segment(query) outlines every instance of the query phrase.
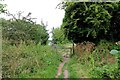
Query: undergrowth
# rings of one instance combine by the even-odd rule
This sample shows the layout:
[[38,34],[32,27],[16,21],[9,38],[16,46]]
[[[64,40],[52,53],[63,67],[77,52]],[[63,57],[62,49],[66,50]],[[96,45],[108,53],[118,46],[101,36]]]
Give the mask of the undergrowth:
[[57,66],[58,68],[60,61],[61,63],[61,59],[62,59],[60,55],[55,52],[51,47],[46,45],[47,46],[41,46],[39,43],[38,45],[32,44],[27,46],[24,44],[20,44],[20,45],[16,47],[15,45],[4,45],[3,43],[2,49],[3,47],[2,56],[2,67],[3,67],[2,69],[3,75],[1,75],[5,78],[34,78],[54,78],[57,72]]
[[[58,67],[62,60],[62,57],[58,54],[63,54],[66,52],[63,50],[58,49],[60,50],[57,53],[55,49],[54,49],[49,46],[41,46],[39,43],[38,45],[32,44],[27,46],[24,44],[20,44],[20,45],[16,47],[15,45],[7,45],[3,44],[2,59],[3,65],[2,63],[3,68],[2,69],[3,73],[3,77],[9,77],[15,78],[13,77],[21,78],[54,78],[57,72]],[[92,52],[88,55],[89,54],[83,53],[86,55],[81,58],[80,60],[79,56],[75,55],[70,58],[68,62],[64,65],[63,70],[67,69],[69,73],[69,78],[102,78],[119,79],[120,73],[118,63],[120,61],[119,56],[118,58],[118,62],[115,55],[110,54],[110,50],[114,49],[119,50],[120,50],[120,46],[114,44],[114,43],[103,40],[101,40],[95,47]],[[62,75],[59,77],[61,78],[65,77],[64,76],[63,72]],[[120,55],[116,55],[118,56]]]
[[85,57],[87,56],[83,56],[81,60],[79,57],[79,56],[74,55],[70,60],[68,63],[68,69],[72,71],[68,71],[70,72],[70,78],[75,78],[73,77],[80,78],[104,78],[115,79],[119,79],[120,74],[118,68],[118,63],[115,56],[110,54],[110,50],[115,49],[119,50],[120,48],[120,46],[114,44],[114,43],[106,41],[107,40],[101,40],[95,47],[91,53],[89,54],[83,53],[89,56]]

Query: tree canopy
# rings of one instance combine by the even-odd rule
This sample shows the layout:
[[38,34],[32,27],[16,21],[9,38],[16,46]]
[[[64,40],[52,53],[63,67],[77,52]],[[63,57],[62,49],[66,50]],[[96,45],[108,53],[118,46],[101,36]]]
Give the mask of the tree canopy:
[[3,29],[2,27],[3,31],[2,29],[3,33],[3,39],[7,39],[13,44],[17,42],[18,44],[21,40],[27,42],[25,43],[30,43],[28,42],[32,41],[37,44],[40,42],[42,43],[40,44],[46,44],[46,43],[48,39],[48,34],[46,28],[46,24],[45,26],[43,22],[40,23],[42,24],[36,24],[36,23],[32,21],[32,18],[22,17],[22,19],[19,19],[14,16],[14,18],[8,20],[2,19],[1,20],[2,24],[1,22]]
[[99,41],[101,39],[105,39],[110,40],[112,37],[112,40],[116,40],[120,39],[120,27],[119,29],[120,23],[119,25],[120,17],[120,2],[110,3],[94,2],[96,3],[86,2],[67,2],[64,4],[65,14],[63,21],[62,28],[63,28],[66,35],[69,40],[71,40],[76,43],[83,41],[87,41],[85,40],[92,41]]
[[0,14],[5,12],[6,11],[5,6],[6,8],[6,5],[1,3],[3,1],[1,0],[0,1]]
[[54,42],[58,44],[61,44],[69,42],[67,38],[66,38],[62,29],[58,27],[58,28],[53,29],[53,36],[52,37]]

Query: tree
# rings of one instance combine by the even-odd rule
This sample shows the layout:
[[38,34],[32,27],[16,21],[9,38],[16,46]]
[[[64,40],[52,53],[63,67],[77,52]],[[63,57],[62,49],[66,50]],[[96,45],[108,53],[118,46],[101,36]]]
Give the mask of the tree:
[[53,37],[52,35],[53,41],[54,39],[57,44],[68,43],[69,42],[67,38],[66,38],[62,29],[60,28],[57,28],[53,29]]
[[[21,40],[28,44],[29,44],[30,40],[31,41],[37,44],[38,44],[40,41],[42,45],[46,44],[46,43],[48,39],[48,34],[46,28],[46,27],[43,23],[39,24],[37,24],[31,20],[33,19],[31,18],[27,18],[28,16],[20,18],[17,19],[14,15],[10,14],[8,14],[13,16],[13,18],[8,20],[2,19],[2,25],[3,29],[2,27],[3,31],[2,29],[3,33],[3,39],[8,39],[11,43],[12,44],[20,43]],[[28,13],[29,17],[30,16],[29,14],[31,13]]]
[[[116,17],[112,14],[116,11],[118,12],[119,7],[119,3],[106,3],[98,2],[100,3],[96,2],[94,3],[86,2],[88,3],[84,2],[66,2],[65,5],[64,10],[65,8],[65,15],[63,21],[63,23],[61,27],[63,28],[65,33],[67,36],[68,40],[70,40],[74,42],[74,43],[78,43],[84,41],[88,41],[86,40],[94,42],[95,41],[99,41],[101,39],[108,39],[109,41],[110,37],[110,33],[113,27],[111,24],[111,22],[113,23],[116,21],[112,20],[110,20],[114,17]],[[119,29],[118,32],[120,29],[120,28],[116,28]],[[115,30],[112,31],[115,32]],[[119,22],[118,20],[117,23]]]
[[111,24],[110,30],[109,33],[111,37],[109,38],[112,39],[114,41],[119,41],[120,39],[120,3],[119,1],[119,5],[114,4],[116,7],[112,13],[112,16],[110,24]]
[[4,4],[2,4],[2,0],[0,0],[0,14],[5,12],[7,10],[5,9],[6,5]]

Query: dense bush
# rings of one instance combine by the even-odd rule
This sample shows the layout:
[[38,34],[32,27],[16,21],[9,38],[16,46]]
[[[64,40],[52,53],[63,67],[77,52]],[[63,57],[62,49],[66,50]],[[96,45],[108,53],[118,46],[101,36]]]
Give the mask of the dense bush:
[[25,41],[23,42],[29,43],[31,41],[37,44],[40,42],[42,43],[40,44],[46,44],[46,43],[48,39],[48,34],[46,28],[47,27],[43,24],[36,24],[30,21],[29,21],[22,19],[15,19],[11,20],[11,19],[9,20],[1,19],[1,21],[0,21],[2,25],[2,31],[3,35],[2,36],[4,40],[6,39],[10,41],[11,44],[19,44],[21,40],[22,41]]
[[[99,65],[96,65],[90,72],[91,75],[94,75],[95,78],[104,78],[119,79],[120,77],[120,58],[119,60],[120,55],[119,54],[117,55],[110,54],[110,51],[113,50],[120,50],[120,46],[110,43],[109,43],[105,41],[101,41],[99,45],[100,46],[96,48],[99,49],[99,48],[103,50],[102,51],[98,51],[94,53],[98,54],[93,56],[98,57],[98,59],[101,58],[101,59],[101,63],[103,64]],[[103,57],[99,56],[102,54],[99,52],[102,52],[103,55],[104,53]],[[104,62],[103,61],[102,60],[105,60],[104,61]],[[105,62],[107,62],[105,63],[103,63]],[[102,58],[103,58],[105,59],[103,59]],[[115,59],[112,59],[113,58]],[[97,62],[98,64],[98,61]]]
[[111,38],[113,41],[117,41],[120,40],[120,2],[118,6],[119,6],[119,7],[113,11],[111,20],[111,24],[110,31],[109,30]]
[[52,37],[55,42],[55,43],[59,44],[68,43],[69,42],[64,33],[62,29],[60,28],[57,28],[53,29],[53,36]]

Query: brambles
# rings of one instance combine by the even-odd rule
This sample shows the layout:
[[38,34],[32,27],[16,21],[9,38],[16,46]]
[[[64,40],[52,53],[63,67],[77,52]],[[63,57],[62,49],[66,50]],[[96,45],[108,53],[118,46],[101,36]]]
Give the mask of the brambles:
[[6,77],[11,78],[54,78],[54,77],[56,73],[57,68],[62,59],[61,56],[54,51],[53,50],[50,46],[41,46],[40,44],[36,45],[35,44],[31,44],[27,46],[23,43],[18,46],[18,47],[10,45],[4,45],[3,43],[2,60],[2,72],[3,72],[2,74],[3,78],[8,78]]

